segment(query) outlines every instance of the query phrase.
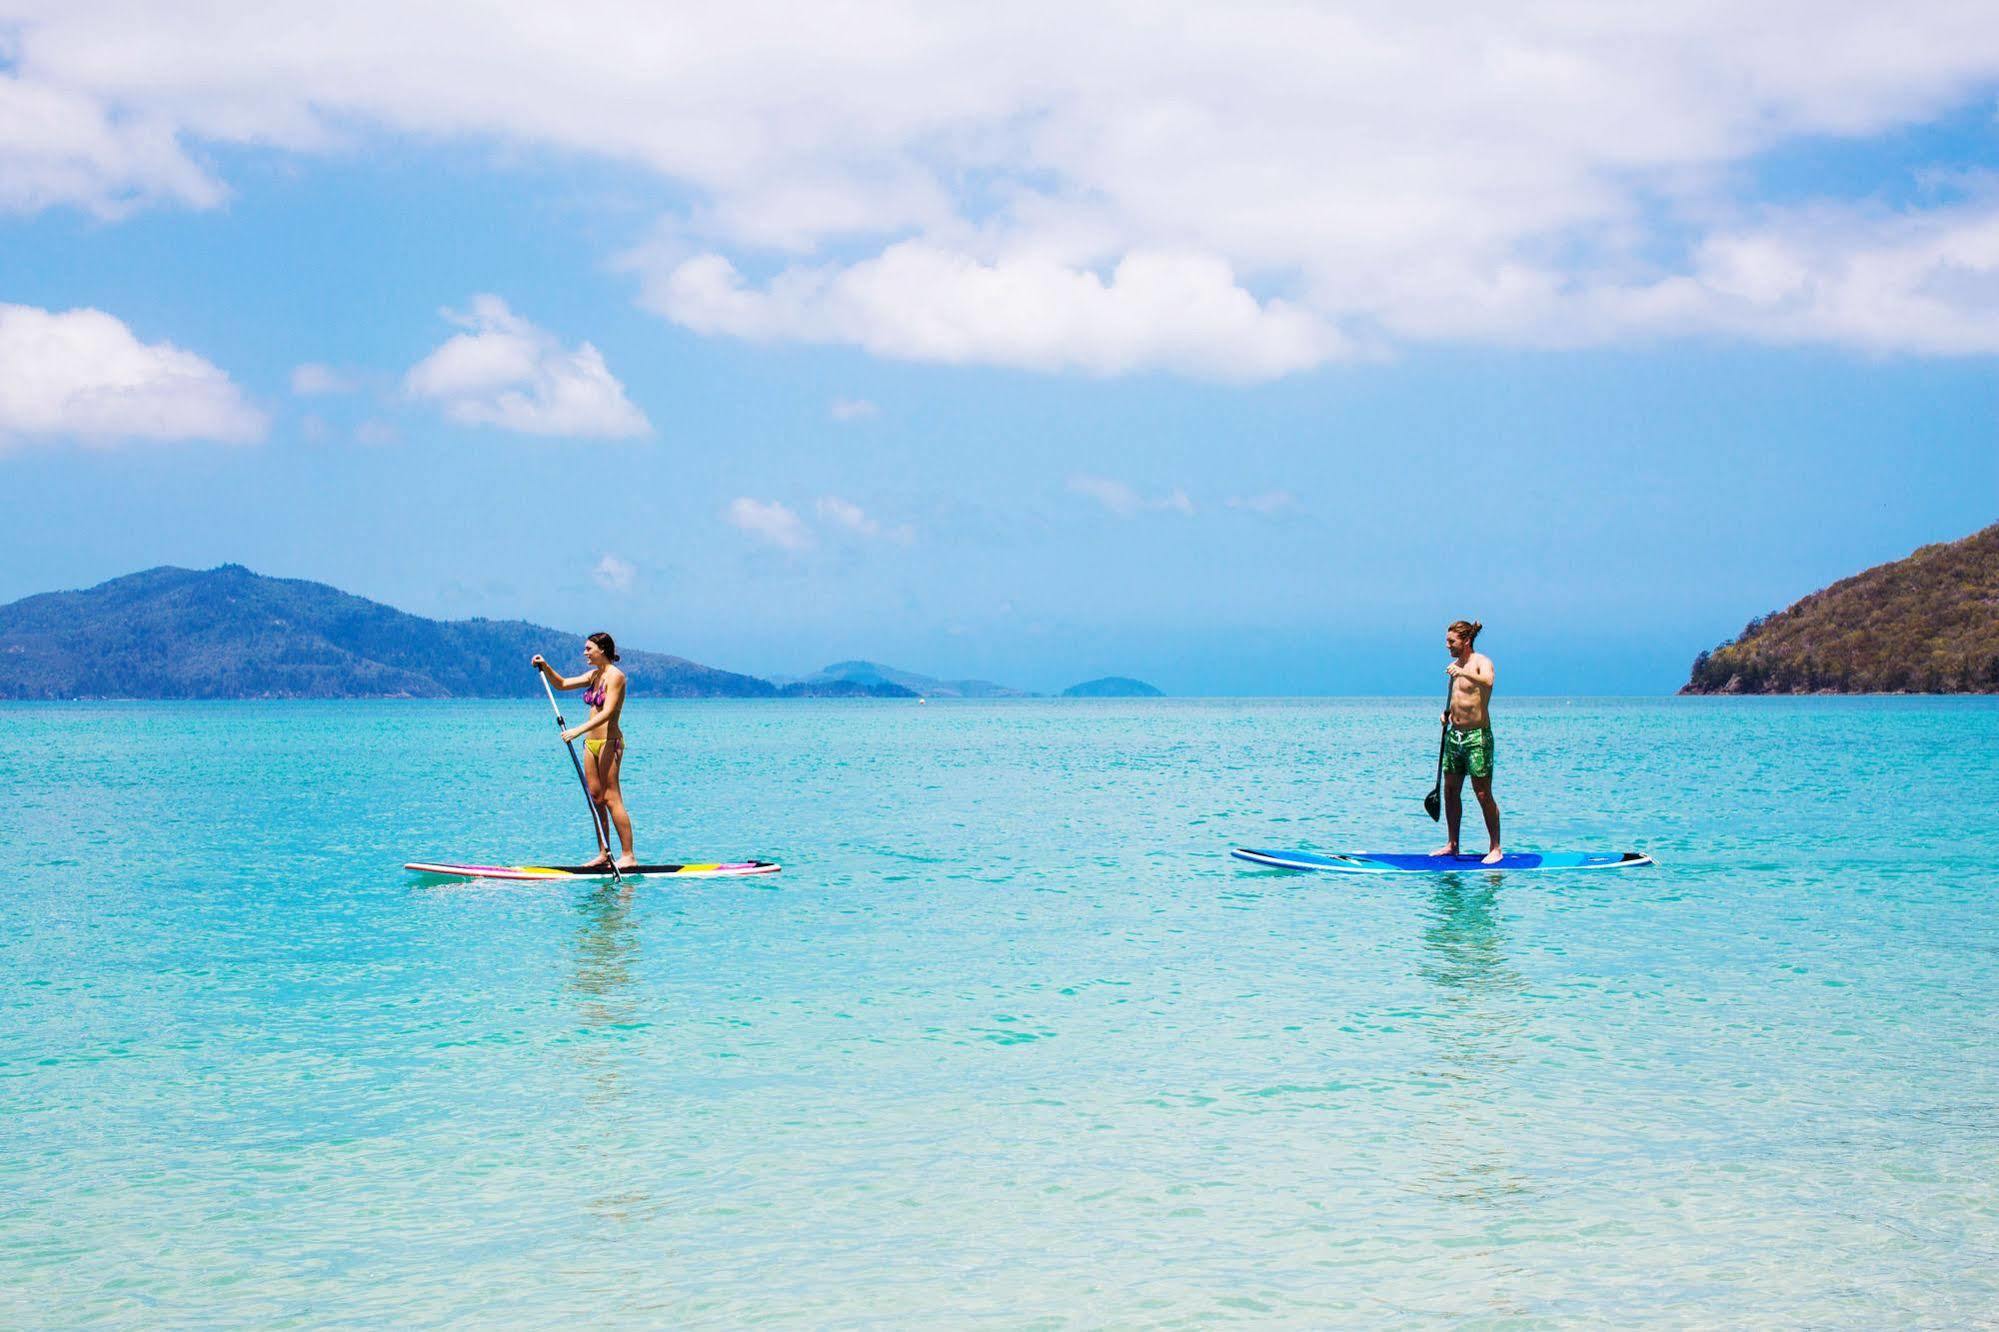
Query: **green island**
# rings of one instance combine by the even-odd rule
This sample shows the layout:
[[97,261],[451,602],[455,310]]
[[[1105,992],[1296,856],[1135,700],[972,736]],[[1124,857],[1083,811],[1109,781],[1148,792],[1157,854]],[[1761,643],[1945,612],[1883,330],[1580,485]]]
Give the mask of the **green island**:
[[1751,621],[1736,638],[1698,656],[1681,694],[1924,693],[1929,694],[1999,694],[1999,523],[1959,540],[1923,546],[1903,559],[1873,567],[1805,597],[1785,609]]

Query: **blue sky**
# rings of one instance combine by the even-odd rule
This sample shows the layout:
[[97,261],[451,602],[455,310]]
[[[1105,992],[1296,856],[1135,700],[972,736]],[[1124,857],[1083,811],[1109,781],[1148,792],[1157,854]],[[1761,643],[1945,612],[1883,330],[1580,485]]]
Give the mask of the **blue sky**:
[[1432,692],[1442,623],[1475,615],[1515,691],[1667,692],[1700,648],[1833,578],[1999,519],[1999,192],[1993,185],[1999,22],[1946,5],[1889,18],[1855,6],[1775,7],[1750,26],[1668,6],[1633,27],[1502,26],[1476,7],[1439,29],[1357,7],[1209,12],[1185,31],[1071,5],[1016,20],[880,6],[790,11],[732,28],[700,9],[579,6],[566,26],[525,5],[472,18],[360,4],[334,18],[283,4],[166,23],[141,6],[0,10],[0,600],[173,562],[315,578],[425,614],[525,616],[756,673],[799,673],[850,655],[1045,689],[1116,671],[1189,693]]

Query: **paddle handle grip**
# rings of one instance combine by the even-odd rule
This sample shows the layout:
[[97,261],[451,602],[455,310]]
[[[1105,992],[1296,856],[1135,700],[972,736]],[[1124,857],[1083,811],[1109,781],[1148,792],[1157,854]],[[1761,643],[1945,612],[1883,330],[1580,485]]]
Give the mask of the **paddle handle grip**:
[[559,728],[565,728],[566,726],[546,673],[537,667],[537,673],[554,712],[556,722]]

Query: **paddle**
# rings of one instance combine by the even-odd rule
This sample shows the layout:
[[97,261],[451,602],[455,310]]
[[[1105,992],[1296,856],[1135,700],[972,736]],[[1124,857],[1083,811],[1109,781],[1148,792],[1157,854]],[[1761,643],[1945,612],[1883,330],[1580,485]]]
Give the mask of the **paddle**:
[[602,813],[589,792],[588,783],[570,740],[564,734],[566,726],[546,674],[537,667],[537,673],[543,684],[555,715],[555,721],[586,799],[590,812],[593,830],[615,882],[622,884],[622,877],[610,848],[608,833]]
[[1441,726],[1436,781],[1431,792],[1423,799],[1424,810],[1435,823],[1441,819],[1441,783],[1445,750],[1448,733],[1448,715],[1454,680],[1447,686],[1444,719]]

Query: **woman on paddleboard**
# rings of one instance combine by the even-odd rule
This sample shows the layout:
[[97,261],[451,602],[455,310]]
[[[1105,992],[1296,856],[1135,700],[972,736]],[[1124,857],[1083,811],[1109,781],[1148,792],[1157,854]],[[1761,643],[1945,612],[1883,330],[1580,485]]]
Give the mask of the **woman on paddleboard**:
[[[624,746],[620,720],[628,678],[616,664],[619,658],[612,635],[599,631],[588,636],[583,650],[589,670],[576,677],[562,677],[537,653],[532,662],[553,688],[565,691],[583,689],[583,700],[592,710],[588,721],[561,733],[564,742],[585,738],[584,775],[591,802],[606,814],[617,832],[622,850],[616,864],[622,869],[636,866],[632,829],[618,782]],[[608,866],[612,861],[607,845],[590,867]]]

